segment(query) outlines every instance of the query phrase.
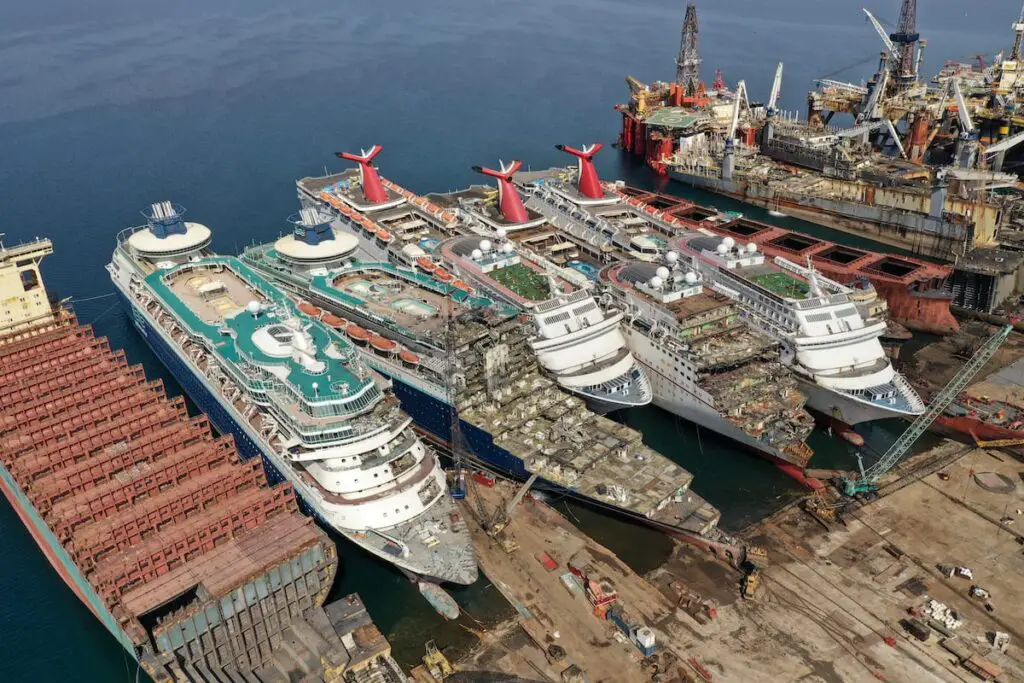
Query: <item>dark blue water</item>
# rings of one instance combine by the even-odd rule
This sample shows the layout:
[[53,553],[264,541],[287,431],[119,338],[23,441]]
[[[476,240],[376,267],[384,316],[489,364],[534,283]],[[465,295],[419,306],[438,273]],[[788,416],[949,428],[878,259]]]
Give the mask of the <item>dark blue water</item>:
[[[122,0],[0,2],[0,230],[11,244],[40,234],[54,239],[56,251],[43,266],[51,291],[81,299],[111,292],[104,269],[116,231],[139,221],[138,210],[158,199],[173,199],[215,230],[214,247],[227,253],[277,234],[296,207],[293,179],[337,166],[332,152],[380,143],[386,148],[379,162],[385,174],[418,192],[459,187],[475,180],[469,166],[516,157],[538,168],[565,162],[554,143],[614,142],[620,122],[611,105],[625,97],[625,74],[647,80],[672,78],[684,3],[675,0],[585,0],[329,2],[248,0],[183,0],[159,3]],[[700,7],[700,44],[706,81],[720,67],[729,83],[744,77],[753,97],[766,98],[776,61],[786,62],[782,107],[802,110],[811,79],[824,75],[856,82],[869,75],[880,44],[855,2],[808,0],[722,0]],[[61,585],[5,503],[0,505],[0,633],[0,681],[135,680],[120,650]],[[662,413],[649,411],[628,417],[657,446],[696,471],[699,490],[726,511],[726,523],[736,526],[792,495],[794,486],[773,469]],[[336,592],[360,590],[377,621],[409,659],[429,636],[454,639],[463,630],[451,624],[444,630],[394,571],[342,546],[343,574]],[[1019,11],[1017,0],[990,0],[980,5],[921,3],[920,29],[930,42],[925,57],[929,73],[946,58],[969,59],[977,50],[990,54],[1009,43],[1009,24]],[[78,303],[78,314],[155,376],[167,376],[142,345],[111,298]],[[638,565],[653,562],[665,549],[662,540],[581,509],[574,513],[584,527]],[[599,159],[602,175],[650,185],[647,171],[608,148]],[[459,594],[471,615],[493,614],[492,591],[484,583]],[[887,0],[875,7],[883,21],[894,22],[899,3]],[[817,451],[842,459],[844,452],[812,442]]]

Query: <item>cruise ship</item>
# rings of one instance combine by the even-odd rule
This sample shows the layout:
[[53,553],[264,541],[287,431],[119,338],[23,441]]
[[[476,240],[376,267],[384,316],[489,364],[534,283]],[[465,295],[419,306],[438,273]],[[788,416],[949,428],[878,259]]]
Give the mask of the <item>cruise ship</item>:
[[924,412],[924,403],[907,381],[894,370],[879,341],[886,328],[885,321],[875,318],[865,319],[847,287],[824,278],[811,267],[803,267],[779,256],[768,261],[756,244],[738,245],[732,237],[720,237],[709,232],[675,238],[669,245],[691,261],[691,265],[703,278],[707,286],[737,302],[753,325],[781,342],[781,358],[795,371],[809,407],[823,416],[846,426],[889,417],[913,417]]
[[771,459],[790,474],[798,477],[813,453],[804,441],[813,427],[813,418],[803,409],[804,401],[792,372],[778,361],[778,341],[746,326],[737,303],[705,288],[700,273],[685,267],[676,254],[667,250],[668,241],[683,228],[662,217],[657,205],[628,200],[619,185],[601,183],[591,162],[599,144],[578,149],[558,146],[579,159],[576,169],[554,169],[517,175],[516,181],[526,198],[525,207],[544,218],[573,249],[565,250],[568,266],[599,284],[602,305],[625,316],[623,330],[629,347],[651,380],[655,405],[729,438]]
[[[158,356],[219,429],[234,436],[243,456],[260,456],[268,472],[291,482],[307,510],[353,543],[404,571],[413,580],[470,584],[479,574],[468,528],[459,517],[435,453],[420,441],[386,384],[364,366],[352,344],[336,330],[303,314],[283,291],[235,257],[218,256],[209,249],[211,230],[202,224],[184,221],[181,208],[162,201],[144,212],[148,224],[121,232],[108,271],[137,328]],[[310,249],[310,243],[289,235],[281,249],[300,255]]]
[[777,340],[749,328],[742,319],[739,307],[726,296],[705,290],[701,276],[692,269],[681,267],[676,252],[668,252],[664,264],[636,261],[617,262],[602,269],[600,276],[612,305],[627,314],[629,323],[624,329],[631,349],[644,367],[654,386],[654,403],[665,410],[732,439],[773,460],[789,473],[799,477],[813,454],[805,442],[815,422],[803,408],[805,401],[791,372],[779,361]]
[[590,292],[591,283],[575,271],[565,269],[529,250],[529,242],[513,245],[512,238],[533,228],[544,229],[544,219],[526,210],[511,179],[521,166],[518,161],[495,170],[477,167],[478,172],[498,180],[498,190],[476,186],[456,192],[421,198],[380,177],[372,162],[382,149],[378,146],[361,155],[341,153],[342,158],[358,163],[360,167],[339,175],[299,180],[299,197],[307,207],[334,213],[333,229],[356,236],[364,258],[414,266],[446,282],[458,282],[487,291],[491,297],[513,306],[530,317],[535,331],[530,344],[545,372],[567,391],[584,399],[591,410],[601,413],[649,404],[652,398],[650,382],[629,351],[621,331],[621,315],[604,313]]
[[302,212],[322,239],[302,257],[288,247],[290,237],[244,250],[241,260],[298,298],[300,309],[348,337],[366,364],[392,381],[395,392],[423,435],[448,447],[455,418],[467,443],[470,457],[480,466],[521,480],[537,475],[537,485],[638,520],[691,542],[727,548],[733,543],[717,529],[718,511],[689,489],[693,475],[643,444],[640,433],[588,410],[582,398],[564,392],[538,365],[529,328],[523,325],[519,311],[454,276],[434,259],[414,268],[386,260],[368,261],[358,238],[329,224],[309,207]]

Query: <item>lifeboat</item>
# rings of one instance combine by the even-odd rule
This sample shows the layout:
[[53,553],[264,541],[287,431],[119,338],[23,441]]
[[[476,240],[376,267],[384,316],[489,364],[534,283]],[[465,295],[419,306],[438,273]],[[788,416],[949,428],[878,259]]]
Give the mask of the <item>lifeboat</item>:
[[438,266],[434,272],[434,277],[440,281],[446,283],[450,282],[454,279],[453,275],[442,268]]
[[455,279],[451,284],[452,287],[458,289],[467,293],[472,293],[472,288],[466,283],[460,279]]
[[378,239],[385,243],[389,243],[393,241],[393,237],[390,232],[382,228],[377,228],[375,232]]
[[404,362],[410,365],[417,365],[421,362],[419,356],[411,351],[407,350],[404,350],[399,353],[399,358]]
[[335,328],[341,328],[347,326],[347,322],[342,318],[335,316],[331,314],[327,314],[322,317],[322,321],[329,326]]
[[346,334],[355,341],[360,342],[364,342],[370,339],[370,333],[366,330],[355,324],[351,324],[346,329]]
[[376,350],[384,352],[394,352],[398,347],[397,342],[378,335],[374,335],[369,338],[370,345]]
[[435,266],[429,258],[421,257],[416,259],[416,263],[419,267],[428,272],[432,272],[435,270]]
[[313,317],[317,317],[323,312],[319,308],[307,302],[301,302],[298,307],[301,312],[309,316]]

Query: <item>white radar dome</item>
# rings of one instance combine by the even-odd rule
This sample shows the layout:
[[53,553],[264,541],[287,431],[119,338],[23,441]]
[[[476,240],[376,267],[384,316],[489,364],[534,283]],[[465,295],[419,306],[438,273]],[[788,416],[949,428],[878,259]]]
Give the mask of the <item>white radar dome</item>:
[[499,238],[505,238],[507,234],[507,232],[505,228],[498,228],[496,233]]
[[668,251],[665,256],[666,261],[670,264],[675,264],[678,260],[678,256],[677,252],[673,251]]
[[726,246],[727,249],[732,249],[735,245],[735,240],[731,237],[726,237],[722,240],[722,244]]
[[669,277],[670,273],[669,268],[662,266],[657,268],[656,275],[664,280]]
[[655,288],[659,288],[663,285],[663,281],[661,277],[655,276],[650,279],[649,283],[651,287]]
[[757,252],[757,246],[756,244],[751,242],[746,245],[746,249],[748,253],[753,254]]
[[261,306],[259,302],[255,300],[250,300],[246,307],[247,311],[252,315],[256,315],[260,312]]
[[473,249],[471,253],[472,258],[475,260],[479,260],[483,256],[483,252],[479,249]]
[[716,249],[717,253],[723,255],[727,253],[729,249],[724,243],[721,243],[717,245]]
[[501,247],[502,252],[506,254],[511,254],[514,249],[511,243],[505,242]]
[[482,251],[485,252],[489,251],[492,247],[492,244],[490,240],[485,239],[480,242],[479,246]]
[[697,283],[698,277],[696,273],[690,271],[685,274],[685,279],[686,283],[692,285]]

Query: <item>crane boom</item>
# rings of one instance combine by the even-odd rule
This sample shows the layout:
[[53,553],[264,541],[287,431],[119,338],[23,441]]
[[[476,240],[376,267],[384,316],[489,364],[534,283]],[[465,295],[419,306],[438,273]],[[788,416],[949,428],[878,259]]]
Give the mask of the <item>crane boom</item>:
[[848,479],[844,480],[845,493],[850,496],[874,490],[879,479],[900,461],[910,448],[932,423],[952,402],[995,353],[1013,330],[1012,325],[1006,325],[986,341],[982,346],[943,389],[935,396],[928,407],[892,445],[879,461],[866,470],[862,470],[860,479],[855,481]]
[[1020,132],[1012,136],[1005,138],[999,142],[990,146],[985,149],[985,154],[994,154],[1008,150],[1024,141],[1024,132]]
[[958,115],[964,133],[970,133],[974,132],[974,126],[969,113],[965,99],[960,88],[958,78],[953,78],[952,86],[954,97],[957,105]]
[[768,111],[773,112],[776,110],[777,101],[781,90],[783,71],[783,63],[779,62],[776,69],[772,87],[767,107]]
[[890,119],[886,118],[883,120],[891,138],[895,144],[902,158],[907,158],[906,152],[901,142],[898,132]]
[[893,54],[895,47],[887,32],[873,14],[868,9],[864,8],[862,9],[885,45],[887,53],[891,56]]
[[745,85],[745,81],[740,80],[737,84],[731,121],[728,136],[730,140],[735,139],[736,132],[738,126],[741,101],[747,101],[747,97]]

